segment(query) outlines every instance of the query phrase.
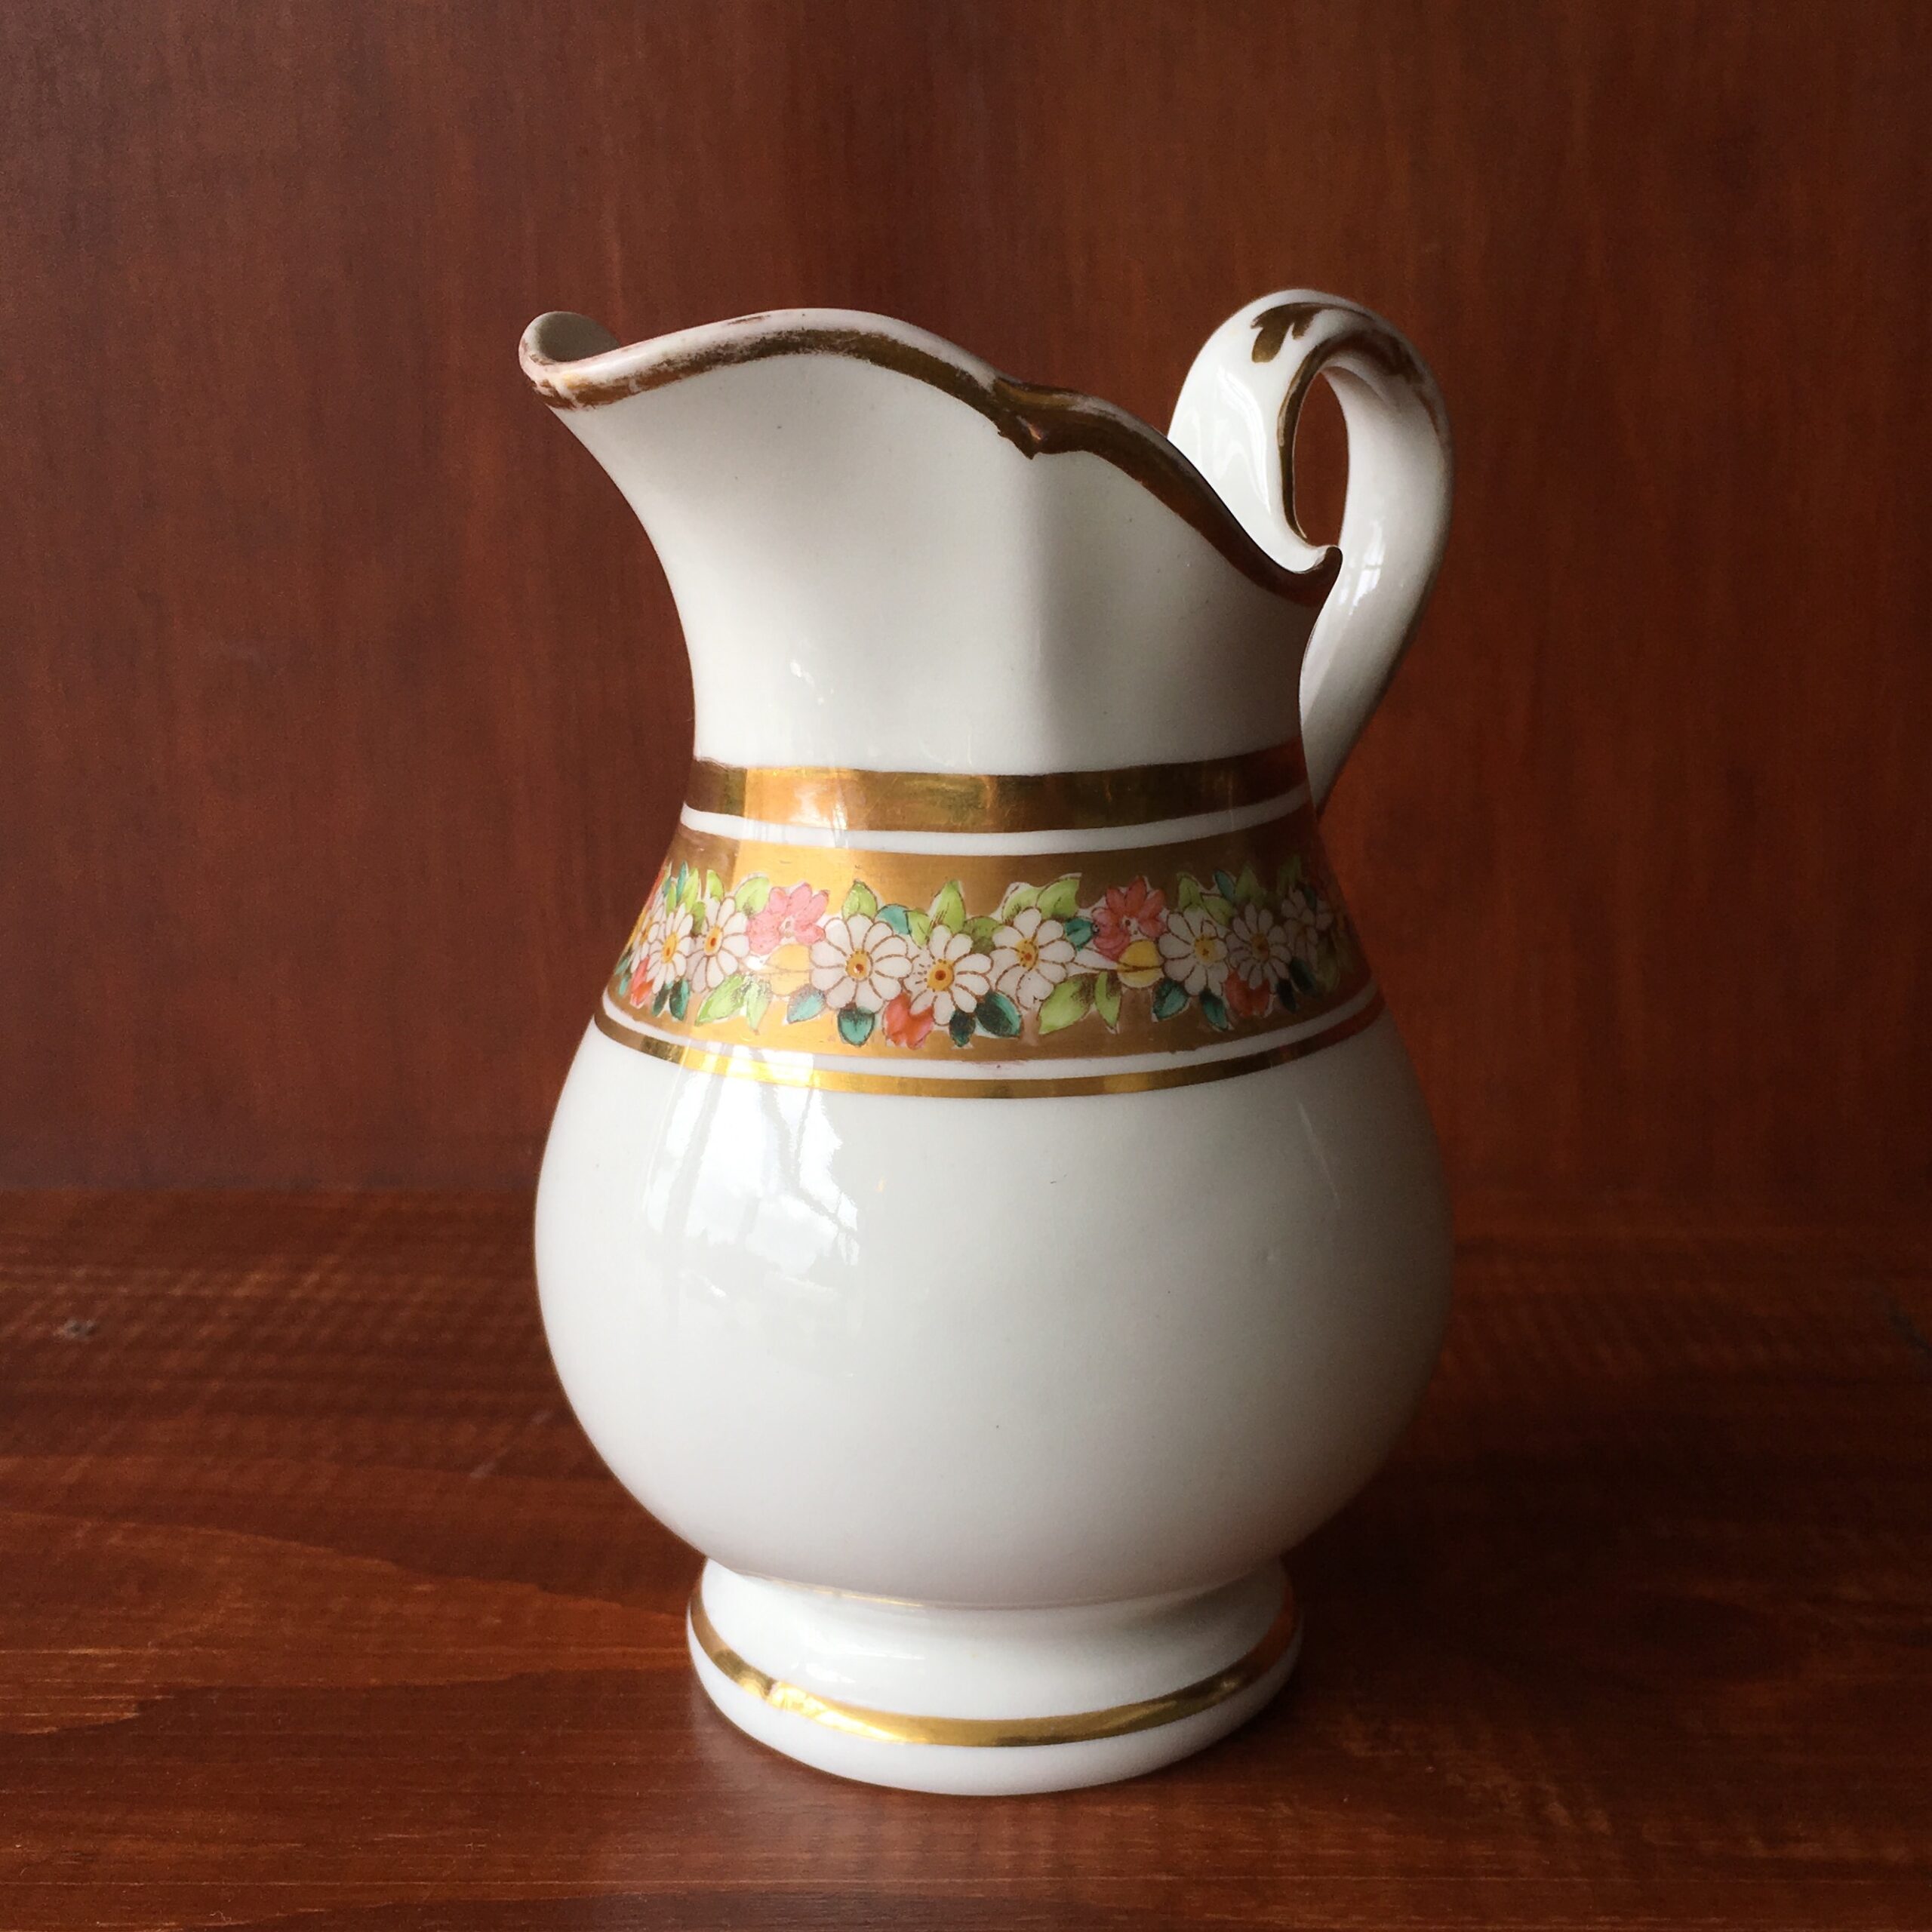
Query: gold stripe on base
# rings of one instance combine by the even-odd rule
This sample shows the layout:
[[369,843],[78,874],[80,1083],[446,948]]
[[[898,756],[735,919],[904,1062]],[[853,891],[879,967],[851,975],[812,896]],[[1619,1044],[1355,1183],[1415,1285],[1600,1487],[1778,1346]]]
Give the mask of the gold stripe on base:
[[1259,804],[1294,792],[1307,781],[1300,746],[1294,743],[1208,761],[1051,774],[995,775],[794,767],[740,768],[697,758],[688,781],[687,801],[695,810],[773,823],[859,832],[1026,832],[1118,827],[1179,819]]
[[727,1644],[712,1623],[702,1601],[701,1586],[693,1592],[689,1612],[691,1630],[708,1660],[740,1689],[775,1709],[809,1719],[848,1734],[888,1743],[992,1747],[1071,1743],[1115,1737],[1157,1727],[1208,1710],[1254,1684],[1287,1655],[1299,1628],[1298,1611],[1291,1585],[1287,1590],[1280,1613],[1259,1643],[1241,1658],[1206,1677],[1163,1695],[1100,1710],[1033,1718],[980,1718],[906,1715],[828,1699],[761,1672]]
[[843,1067],[783,1066],[758,1057],[755,1048],[721,1053],[694,1043],[678,1042],[633,1031],[599,1008],[593,1016],[597,1030],[622,1046],[702,1072],[746,1078],[767,1084],[834,1091],[958,1098],[1024,1098],[1143,1092],[1227,1078],[1284,1064],[1345,1040],[1365,1029],[1382,1014],[1384,1003],[1378,990],[1364,1008],[1331,1028],[1294,1041],[1247,1054],[1139,1072],[1032,1078],[904,1076],[845,1070]]

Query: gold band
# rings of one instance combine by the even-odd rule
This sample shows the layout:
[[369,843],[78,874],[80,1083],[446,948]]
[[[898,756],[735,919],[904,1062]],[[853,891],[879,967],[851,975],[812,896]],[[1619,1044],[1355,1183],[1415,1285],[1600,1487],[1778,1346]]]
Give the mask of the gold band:
[[1288,795],[1306,783],[1306,768],[1299,744],[1287,744],[1219,759],[1067,773],[998,775],[789,767],[743,768],[695,759],[688,786],[687,801],[694,809],[776,824],[863,832],[1007,832],[1089,829],[1146,824],[1249,806]]
[[1241,1658],[1204,1678],[1165,1694],[1096,1711],[1032,1718],[993,1719],[906,1715],[830,1700],[774,1678],[749,1663],[724,1641],[705,1611],[700,1586],[691,1597],[690,1629],[708,1660],[739,1688],[776,1710],[804,1718],[848,1734],[886,1743],[993,1747],[1072,1743],[1115,1737],[1158,1727],[1211,1709],[1257,1683],[1287,1655],[1298,1633],[1300,1619],[1292,1586],[1287,1589],[1281,1611],[1260,1641]]
[[831,1091],[957,1098],[1014,1099],[1146,1092],[1235,1077],[1282,1065],[1339,1043],[1364,1030],[1381,1016],[1385,1005],[1378,989],[1366,1005],[1334,1025],[1294,1041],[1248,1054],[1208,1060],[1193,1056],[1171,1067],[1118,1073],[1030,1078],[938,1077],[867,1072],[825,1066],[776,1064],[752,1051],[717,1051],[694,1043],[670,1041],[628,1028],[600,1008],[592,1017],[596,1029],[619,1045],[701,1072],[746,1078],[764,1084]]

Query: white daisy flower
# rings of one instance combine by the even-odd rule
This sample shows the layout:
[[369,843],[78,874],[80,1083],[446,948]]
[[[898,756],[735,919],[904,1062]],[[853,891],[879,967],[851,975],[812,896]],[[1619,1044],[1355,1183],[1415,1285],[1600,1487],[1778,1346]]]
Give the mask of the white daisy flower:
[[1036,1011],[1075,965],[1076,949],[1066,937],[1063,921],[1044,917],[1036,906],[1020,910],[1010,923],[995,931],[991,964],[993,984],[1023,1012]]
[[721,901],[704,900],[705,924],[695,943],[695,963],[692,974],[695,991],[706,992],[744,968],[749,953],[747,915],[737,907],[734,897],[728,896]]
[[1334,913],[1314,891],[1306,887],[1297,887],[1290,892],[1283,906],[1283,915],[1293,952],[1307,964],[1314,965],[1321,941],[1334,924]]
[[931,1013],[937,1024],[949,1025],[956,1011],[971,1014],[992,988],[992,962],[986,955],[974,950],[970,936],[936,923],[926,945],[915,959],[906,984],[913,1013]]
[[1169,915],[1167,928],[1157,942],[1167,976],[1180,984],[1192,996],[1219,992],[1229,971],[1227,937],[1203,907],[1175,911]]
[[686,977],[694,951],[693,938],[694,914],[689,908],[675,908],[654,919],[646,937],[645,976],[654,996],[660,990]]
[[853,1005],[863,1012],[875,1014],[897,995],[913,967],[909,941],[883,921],[869,915],[855,914],[848,918],[837,915],[825,921],[823,937],[811,948],[811,982],[835,1011]]
[[1249,987],[1257,989],[1275,983],[1286,977],[1294,950],[1291,934],[1272,911],[1263,906],[1244,906],[1236,913],[1229,931],[1228,958],[1230,968]]

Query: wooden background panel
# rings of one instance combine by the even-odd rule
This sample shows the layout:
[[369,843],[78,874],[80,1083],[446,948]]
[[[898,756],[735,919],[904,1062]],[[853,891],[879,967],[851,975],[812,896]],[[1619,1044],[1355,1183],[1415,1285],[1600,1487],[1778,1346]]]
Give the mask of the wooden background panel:
[[688,748],[690,697],[672,611],[651,555],[616,495],[515,376],[516,334],[543,308],[580,307],[630,337],[771,305],[840,303],[903,314],[1026,376],[1091,388],[1161,422],[1198,341],[1246,298],[1297,281],[1362,298],[1408,328],[1440,374],[1460,435],[1458,521],[1432,616],[1331,814],[1338,857],[1465,1186],[1893,1208],[1922,1201],[1932,1153],[1921,964],[1932,867],[1918,743],[1927,717],[1927,162],[1932,33],[1916,4],[1579,5],[580,5],[17,0],[0,11],[0,491],[13,523],[1,586],[0,1179],[509,1181],[528,1176],[574,1039],[662,847]]

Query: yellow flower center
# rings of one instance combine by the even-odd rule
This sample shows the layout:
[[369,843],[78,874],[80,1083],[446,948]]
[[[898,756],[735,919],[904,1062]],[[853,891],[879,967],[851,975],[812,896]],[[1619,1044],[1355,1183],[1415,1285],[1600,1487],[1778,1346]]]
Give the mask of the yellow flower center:
[[953,985],[955,976],[955,969],[949,961],[942,959],[936,959],[931,964],[927,974],[928,986],[935,991],[942,992],[948,989]]
[[861,949],[853,951],[847,958],[844,970],[848,977],[856,981],[862,981],[869,977],[872,970],[872,963],[868,953]]
[[715,955],[721,946],[723,934],[721,928],[713,928],[705,934],[703,941],[703,948],[707,955]]
[[1194,943],[1193,951],[1196,958],[1204,962],[1211,963],[1220,958],[1221,950],[1220,941],[1212,934],[1203,933],[1197,937]]
[[1023,937],[1017,941],[1014,949],[1019,962],[1023,968],[1030,971],[1037,965],[1040,955],[1040,948],[1036,940]]
[[667,968],[675,962],[678,947],[678,941],[674,937],[668,937],[663,942],[660,949],[660,959]]

